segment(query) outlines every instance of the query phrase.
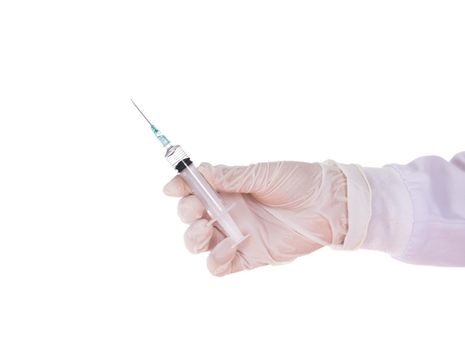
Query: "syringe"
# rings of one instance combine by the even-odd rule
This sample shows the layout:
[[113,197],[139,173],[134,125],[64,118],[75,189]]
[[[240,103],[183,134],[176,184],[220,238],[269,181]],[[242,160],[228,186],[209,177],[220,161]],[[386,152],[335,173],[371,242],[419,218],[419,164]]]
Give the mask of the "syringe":
[[236,246],[246,238],[241,232],[237,225],[229,213],[230,208],[226,208],[218,194],[211,186],[193,164],[190,158],[179,145],[171,145],[171,143],[149,120],[139,108],[131,98],[132,103],[149,124],[153,132],[157,138],[166,149],[165,159],[175,168],[204,206],[213,222],[216,221],[221,227],[222,231],[234,240]]

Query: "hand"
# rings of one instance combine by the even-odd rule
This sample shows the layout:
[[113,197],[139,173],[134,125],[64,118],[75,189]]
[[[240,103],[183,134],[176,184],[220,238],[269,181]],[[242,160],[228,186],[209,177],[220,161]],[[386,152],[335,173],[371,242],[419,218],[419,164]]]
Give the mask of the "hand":
[[274,264],[291,261],[298,257],[309,253],[325,245],[342,241],[347,230],[347,194],[345,177],[334,162],[308,163],[286,161],[229,167],[222,165],[214,166],[204,163],[198,168],[215,190],[220,193],[226,207],[235,204],[230,213],[244,235],[250,236],[236,247],[231,239],[227,237],[215,223],[211,224],[206,210],[181,177],[177,176],[165,186],[164,191],[168,196],[181,197],[178,207],[178,214],[182,221],[190,225],[185,234],[185,242],[189,251],[196,253],[211,251],[207,261],[207,265],[211,273],[217,276],[270,264]]

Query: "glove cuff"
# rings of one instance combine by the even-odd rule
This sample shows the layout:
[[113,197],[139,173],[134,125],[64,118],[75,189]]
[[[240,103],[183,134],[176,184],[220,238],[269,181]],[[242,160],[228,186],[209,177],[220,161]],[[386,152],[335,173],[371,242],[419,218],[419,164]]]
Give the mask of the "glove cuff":
[[371,208],[372,192],[366,176],[360,166],[354,164],[348,165],[336,163],[336,164],[346,177],[347,183],[347,192],[348,230],[342,243],[332,245],[333,248],[347,250],[353,250],[361,247],[367,236],[369,223],[371,218]]

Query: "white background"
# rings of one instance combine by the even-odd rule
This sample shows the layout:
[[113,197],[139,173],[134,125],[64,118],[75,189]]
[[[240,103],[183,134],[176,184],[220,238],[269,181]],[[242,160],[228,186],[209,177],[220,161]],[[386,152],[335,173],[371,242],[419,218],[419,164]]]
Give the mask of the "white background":
[[0,11],[0,349],[317,349],[426,348],[463,349],[465,270],[406,265],[375,251],[342,252],[324,249],[283,266],[263,268],[222,278],[211,277],[205,265],[205,255],[191,256],[183,246],[184,225],[177,219],[176,200],[163,196],[161,187],[175,174],[163,158],[163,151],[128,99],[132,97],[169,137],[183,145],[195,161],[232,164],[277,160],[321,161],[328,159],[371,166],[408,162],[419,156],[433,154],[449,158],[464,148],[465,82],[465,4],[457,1],[43,1],[1,1]]

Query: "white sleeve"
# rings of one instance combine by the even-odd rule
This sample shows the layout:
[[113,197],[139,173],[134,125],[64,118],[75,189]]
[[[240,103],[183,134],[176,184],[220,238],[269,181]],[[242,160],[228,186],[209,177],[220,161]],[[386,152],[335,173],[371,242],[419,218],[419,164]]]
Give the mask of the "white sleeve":
[[439,157],[433,156],[422,157],[406,165],[388,165],[382,168],[362,168],[357,165],[338,165],[347,177],[349,228],[344,241],[339,248],[346,249],[364,248],[384,251],[396,258],[409,263],[444,266],[465,266],[465,151],[458,154],[449,162]]

